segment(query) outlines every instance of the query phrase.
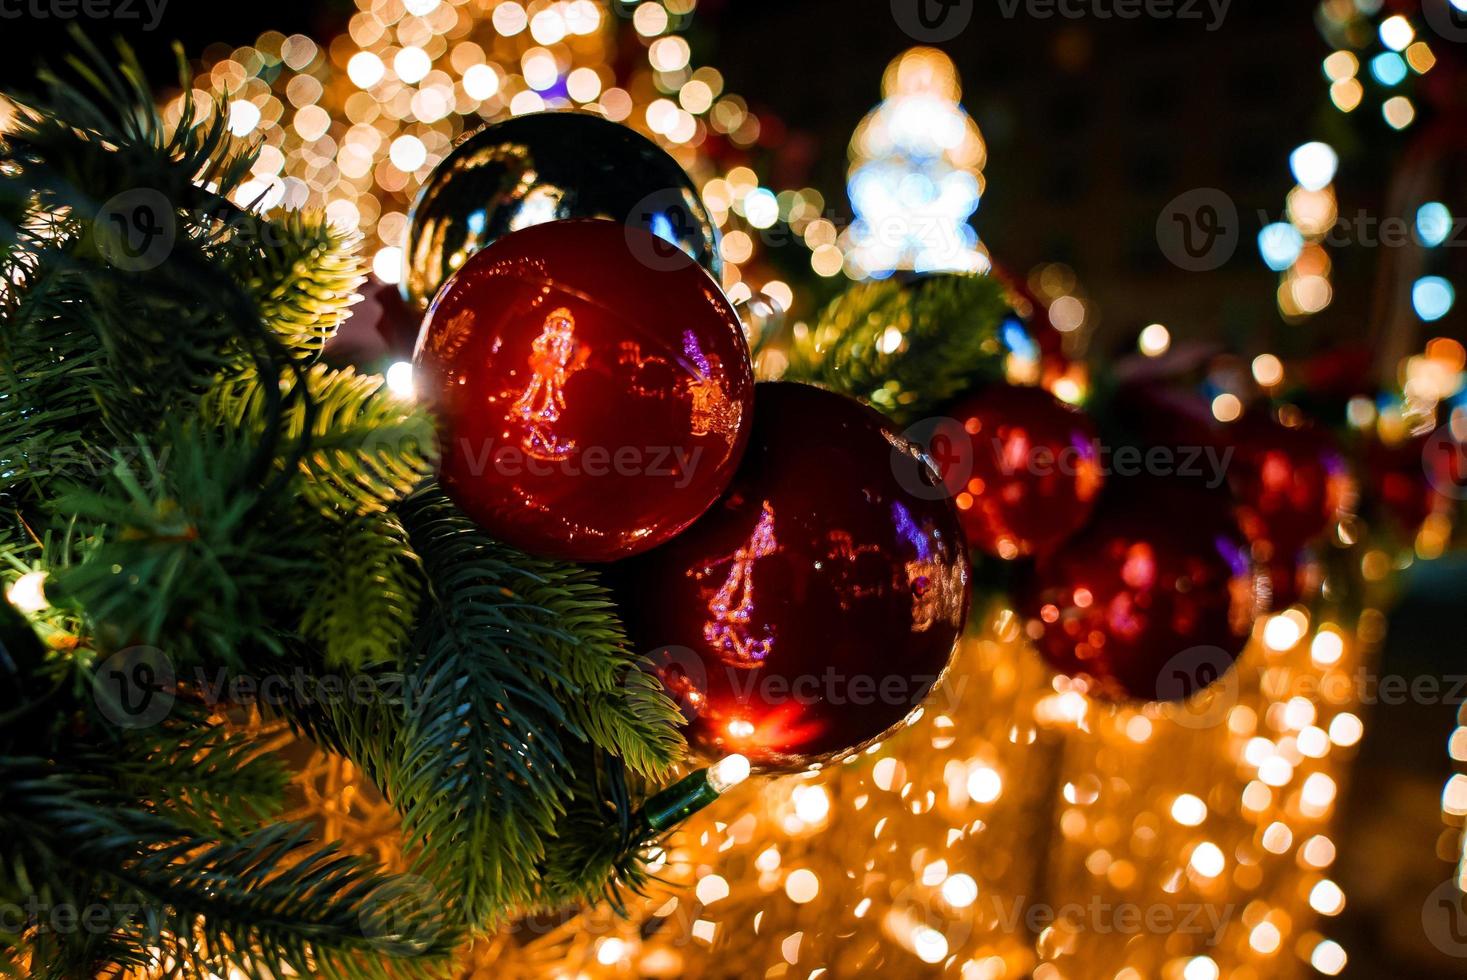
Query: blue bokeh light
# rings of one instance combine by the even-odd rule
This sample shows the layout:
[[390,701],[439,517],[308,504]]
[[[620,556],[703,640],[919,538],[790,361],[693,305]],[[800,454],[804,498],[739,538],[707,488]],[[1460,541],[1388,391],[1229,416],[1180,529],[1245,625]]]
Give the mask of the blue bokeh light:
[[1416,281],[1412,289],[1412,302],[1418,316],[1423,320],[1429,322],[1435,321],[1446,315],[1452,308],[1455,298],[1455,292],[1450,282],[1439,276],[1426,276]]
[[1265,263],[1272,271],[1281,272],[1293,265],[1301,253],[1304,243],[1303,235],[1291,224],[1284,222],[1276,222],[1263,227],[1258,236],[1258,245],[1260,253]]

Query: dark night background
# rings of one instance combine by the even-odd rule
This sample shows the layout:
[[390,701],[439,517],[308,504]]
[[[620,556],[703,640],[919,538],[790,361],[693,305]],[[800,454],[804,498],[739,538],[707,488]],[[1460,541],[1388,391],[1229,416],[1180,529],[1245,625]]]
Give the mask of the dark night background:
[[[1347,117],[1330,107],[1320,62],[1330,51],[1314,26],[1314,2],[1235,0],[1221,29],[1210,33],[1200,21],[1002,18],[997,2],[978,0],[973,22],[957,40],[940,46],[956,60],[964,85],[964,102],[988,141],[987,190],[975,220],[980,234],[1003,264],[1021,270],[1046,261],[1069,262],[1103,318],[1092,349],[1098,357],[1131,344],[1142,325],[1160,320],[1178,337],[1217,339],[1247,353],[1303,354],[1337,341],[1372,342],[1367,332],[1378,249],[1334,249],[1336,296],[1328,311],[1302,324],[1284,324],[1274,304],[1277,277],[1263,265],[1253,244],[1260,209],[1277,219],[1291,184],[1287,155],[1302,141],[1324,138],[1341,151],[1340,211],[1384,214],[1384,189],[1408,137],[1388,130],[1377,113]],[[1440,791],[1449,774],[1446,747],[1455,705],[1366,708],[1367,736],[1340,821],[1340,880],[1351,902],[1340,922],[1353,976],[1465,976],[1463,962],[1436,957],[1421,935],[1421,899],[1451,873],[1438,853]],[[702,0],[691,32],[695,64],[714,64],[758,112],[773,111],[793,132],[807,135],[817,151],[808,171],[792,176],[842,206],[847,143],[854,126],[879,98],[880,72],[893,56],[914,43],[896,27],[885,0]],[[211,43],[245,44],[266,29],[330,37],[354,7],[343,0],[260,0],[243,4],[171,0],[158,30],[145,34],[137,22],[85,24],[98,42],[120,29],[158,78],[172,78],[169,45],[176,38],[194,55]],[[1383,674],[1466,674],[1467,605],[1463,562],[1446,560],[1413,569],[1405,600],[1394,614]],[[1198,187],[1220,187],[1235,199],[1243,219],[1242,241],[1233,259],[1217,272],[1193,275],[1173,267],[1157,249],[1155,227],[1161,207],[1181,192]],[[0,20],[0,84],[24,90],[39,59],[58,62],[68,47],[63,23],[24,18]],[[1432,331],[1463,338],[1461,305]],[[1456,211],[1467,210],[1461,181],[1441,192]],[[780,189],[779,160],[766,167]]]

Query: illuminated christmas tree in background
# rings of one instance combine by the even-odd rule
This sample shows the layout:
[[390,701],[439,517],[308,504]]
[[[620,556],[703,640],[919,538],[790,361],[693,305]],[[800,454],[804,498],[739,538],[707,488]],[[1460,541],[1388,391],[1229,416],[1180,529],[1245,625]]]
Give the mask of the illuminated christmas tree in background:
[[848,194],[856,217],[841,238],[851,276],[858,278],[884,278],[899,269],[917,272],[983,272],[990,266],[970,222],[982,195],[986,148],[977,127],[960,104],[961,88],[955,67],[947,56],[934,48],[915,48],[901,55],[888,66],[882,78],[883,102],[862,121],[851,140]]

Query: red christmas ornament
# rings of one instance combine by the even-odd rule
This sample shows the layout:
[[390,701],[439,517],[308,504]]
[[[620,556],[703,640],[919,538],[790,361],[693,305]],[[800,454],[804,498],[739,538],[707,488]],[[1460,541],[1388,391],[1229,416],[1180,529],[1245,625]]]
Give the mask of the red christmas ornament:
[[1311,428],[1289,428],[1262,414],[1250,414],[1230,430],[1235,454],[1228,468],[1230,482],[1239,507],[1239,521],[1250,540],[1267,540],[1283,551],[1295,551],[1324,532],[1344,507],[1349,494],[1349,477],[1342,457],[1324,433]]
[[1289,428],[1262,414],[1251,414],[1227,429],[1233,454],[1228,466],[1229,480],[1236,501],[1240,526],[1254,546],[1254,555],[1269,567],[1273,608],[1282,608],[1307,596],[1311,590],[1312,564],[1304,549],[1340,517],[1351,494],[1350,481],[1343,459],[1325,433],[1307,427]]
[[1084,680],[1090,693],[1108,699],[1177,700],[1191,695],[1223,674],[1241,650],[1258,609],[1258,589],[1250,566],[1248,545],[1228,512],[1226,500],[1175,483],[1150,480],[1115,486],[1088,527],[1052,555],[1040,557],[1016,594],[1017,607],[1037,648],[1055,671]]
[[1428,434],[1413,436],[1390,444],[1374,439],[1366,445],[1363,469],[1371,501],[1377,504],[1402,533],[1414,536],[1430,515],[1450,509],[1452,500],[1467,497],[1467,472],[1461,447],[1451,436],[1450,427],[1443,426]]
[[945,486],[954,494],[969,544],[1005,560],[1051,551],[1086,523],[1103,483],[1097,431],[1088,417],[1042,389],[998,384],[959,404],[951,414],[964,430],[956,453],[941,431],[933,438],[932,453],[941,470]]
[[968,607],[970,570],[956,514],[923,455],[894,432],[881,415],[843,396],[798,383],[759,384],[749,448],[728,491],[692,528],[652,552],[616,566],[614,577],[628,631],[638,649],[653,652],[661,678],[684,707],[690,744],[703,755],[739,752],[764,771],[794,771],[849,755],[899,725],[923,699],[948,665]]
[[442,290],[430,311],[416,354],[417,386],[437,412],[441,449],[440,477],[448,494],[492,535],[534,554],[583,561],[608,561],[644,551],[668,539],[694,521],[727,486],[747,438],[754,389],[748,350],[735,312],[714,281],[689,259],[669,258],[648,233],[613,221],[552,222],[514,232],[474,255]]

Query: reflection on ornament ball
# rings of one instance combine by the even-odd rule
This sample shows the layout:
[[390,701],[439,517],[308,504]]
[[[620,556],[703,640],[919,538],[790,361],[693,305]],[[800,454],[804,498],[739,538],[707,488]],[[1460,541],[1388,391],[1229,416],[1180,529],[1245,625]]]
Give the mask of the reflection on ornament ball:
[[687,733],[694,750],[709,756],[740,752],[762,771],[794,771],[837,760],[880,738],[910,715],[946,669],[966,615],[970,570],[957,516],[925,457],[893,431],[884,417],[846,397],[798,383],[761,383],[756,388],[753,431],[743,461],[725,494],[689,529],[658,549],[613,567],[612,577],[634,647],[652,655],[664,682],[690,718]]
[[735,303],[735,309],[744,327],[746,337],[751,347],[757,349],[771,338],[779,335],[784,328],[787,311],[774,299],[763,293],[758,293]]
[[488,126],[460,143],[434,171],[420,191],[410,214],[401,288],[404,299],[425,309],[443,282],[479,250],[511,232],[547,222],[580,218],[604,218],[647,230],[657,237],[652,252],[673,265],[678,248],[718,279],[722,279],[717,231],[690,178],[672,157],[640,133],[590,113],[545,112],[516,117]]
[[685,255],[677,268],[651,268],[642,260],[653,236],[611,221],[562,221],[514,232],[476,255],[443,287],[427,318],[414,363],[414,388],[437,415],[441,448],[440,479],[453,500],[493,536],[536,555],[584,561],[610,561],[654,547],[696,520],[727,486],[747,439],[752,411],[753,380],[749,354],[735,313],[716,283]]

